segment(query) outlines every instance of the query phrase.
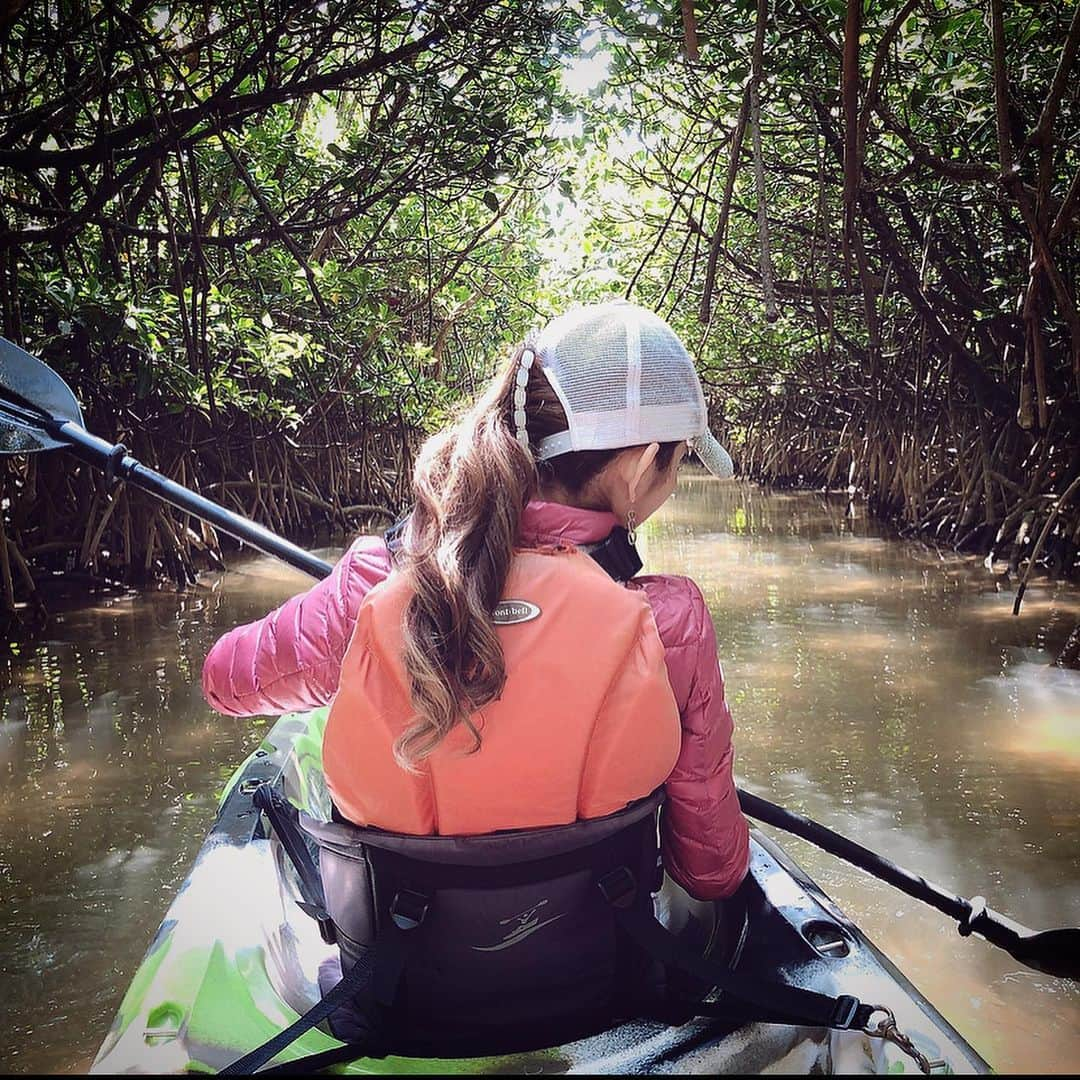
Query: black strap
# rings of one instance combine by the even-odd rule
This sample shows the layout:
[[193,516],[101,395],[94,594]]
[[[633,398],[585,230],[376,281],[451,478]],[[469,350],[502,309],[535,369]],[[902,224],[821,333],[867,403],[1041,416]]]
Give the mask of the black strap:
[[[408,931],[420,925],[426,912],[426,897],[418,897],[425,901],[418,918],[401,919],[396,912],[399,899],[397,895],[391,907],[391,917],[383,920],[373,945],[325,996],[289,1027],[222,1070],[220,1075],[250,1075],[345,1003],[371,990],[374,1002],[388,1006],[393,1003],[408,959],[415,946],[416,936]],[[283,1064],[284,1071],[308,1071],[342,1060],[350,1060],[362,1056],[371,1056],[380,1043],[373,1031],[370,1038]],[[331,1054],[347,1055],[330,1059],[317,1066],[313,1062]],[[374,1005],[368,1019],[374,1019]]]
[[271,783],[263,783],[256,788],[253,797],[254,804],[266,814],[298,873],[302,893],[306,902],[325,907],[325,899],[320,874],[308,848],[298,822],[298,811]]
[[365,1041],[346,1043],[328,1050],[298,1058],[260,1070],[257,1074],[262,1076],[281,1075],[309,1075],[339,1063],[351,1062],[361,1057],[373,1057],[371,1046]]
[[696,1018],[709,1018],[737,1025],[752,1023],[771,1023],[795,1026],[804,1026],[808,1022],[799,1016],[790,1016],[783,1014],[778,1010],[766,1010],[760,1006],[735,999],[728,993],[723,993],[717,1000],[709,1001],[682,999],[675,999],[675,1006],[682,1005],[685,1016]]
[[298,1038],[322,1021],[339,1007],[362,991],[371,983],[374,973],[374,949],[358,961],[348,973],[318,1002],[290,1026],[263,1044],[221,1070],[221,1075],[249,1075],[255,1072]]
[[599,880],[600,889],[613,908],[617,922],[640,948],[663,964],[675,967],[722,990],[733,998],[754,1006],[756,1019],[772,1022],[841,1029],[864,1026],[874,1010],[851,995],[831,996],[777,982],[766,982],[732,974],[730,970],[699,954],[687,946],[661,924],[652,913],[634,904],[636,884],[630,871],[625,866]]
[[321,936],[326,943],[334,945],[336,938],[333,923],[327,910],[321,876],[309,850],[298,821],[299,811],[270,783],[262,783],[253,792],[253,803],[265,814],[297,871],[302,900],[297,902],[303,911],[318,922]]

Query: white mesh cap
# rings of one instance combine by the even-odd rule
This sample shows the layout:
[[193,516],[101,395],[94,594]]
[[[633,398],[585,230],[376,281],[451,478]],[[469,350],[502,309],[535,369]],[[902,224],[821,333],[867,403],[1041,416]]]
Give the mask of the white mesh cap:
[[536,460],[543,461],[572,451],[623,448],[636,445],[687,440],[703,464],[717,477],[729,478],[734,472],[731,458],[709,431],[707,411],[701,384],[687,350],[666,322],[647,309],[623,300],[581,307],[551,321],[532,342],[543,372],[563,406],[570,428],[540,440]]

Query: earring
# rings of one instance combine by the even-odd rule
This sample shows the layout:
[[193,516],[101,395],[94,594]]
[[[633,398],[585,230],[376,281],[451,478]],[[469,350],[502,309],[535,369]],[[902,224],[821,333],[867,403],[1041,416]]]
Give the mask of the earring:
[[629,541],[632,545],[636,543],[636,514],[632,505],[627,513],[626,522],[626,527]]

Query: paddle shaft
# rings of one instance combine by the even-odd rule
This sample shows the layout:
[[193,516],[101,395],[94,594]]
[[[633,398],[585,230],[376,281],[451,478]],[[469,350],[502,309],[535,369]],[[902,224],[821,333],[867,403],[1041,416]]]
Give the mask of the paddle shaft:
[[290,565],[316,578],[324,578],[332,572],[332,565],[270,531],[150,469],[128,454],[123,446],[110,443],[93,435],[73,421],[54,422],[42,425],[70,450],[85,461],[105,469],[108,474],[138,487],[268,555],[281,559]]
[[987,907],[980,896],[970,901],[954,894],[818,823],[774,804],[754,794],[738,789],[740,806],[747,815],[801,837],[832,854],[853,864],[911,896],[934,907],[958,921],[962,935],[976,932],[992,943],[1015,955],[1015,950],[1023,948],[1024,939],[1033,935],[1033,931]]

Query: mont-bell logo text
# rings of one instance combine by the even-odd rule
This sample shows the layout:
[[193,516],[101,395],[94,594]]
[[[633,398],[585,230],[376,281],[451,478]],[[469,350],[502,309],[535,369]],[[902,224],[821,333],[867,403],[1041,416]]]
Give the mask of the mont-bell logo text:
[[536,618],[541,614],[541,609],[536,605],[528,601],[516,599],[509,599],[498,602],[493,613],[493,623],[500,625],[508,625],[526,622]]

